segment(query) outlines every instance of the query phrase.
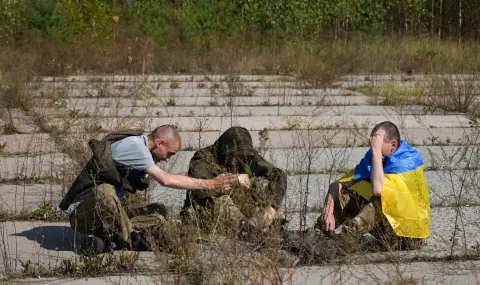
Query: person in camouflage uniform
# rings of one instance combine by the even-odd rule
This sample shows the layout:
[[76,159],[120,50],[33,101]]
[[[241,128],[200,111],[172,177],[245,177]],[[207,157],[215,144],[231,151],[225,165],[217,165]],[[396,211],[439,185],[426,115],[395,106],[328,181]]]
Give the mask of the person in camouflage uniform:
[[248,130],[242,127],[231,127],[224,132],[214,144],[196,151],[189,164],[188,175],[195,178],[208,179],[224,173],[234,173],[241,174],[241,183],[237,184],[233,191],[227,195],[215,193],[208,191],[188,191],[184,203],[182,214],[184,221],[196,221],[198,225],[206,231],[217,229],[223,225],[227,231],[233,230],[239,233],[244,228],[263,230],[275,224],[284,222],[282,206],[287,186],[287,180],[285,172],[265,160],[253,147],[252,139]]
[[213,192],[229,191],[232,185],[238,181],[238,175],[228,174],[207,179],[197,179],[181,175],[167,173],[158,167],[157,163],[161,161],[167,161],[180,150],[181,144],[179,133],[174,126],[165,125],[157,128],[148,135],[143,135],[143,131],[122,131],[106,135],[102,140],[93,139],[89,141],[93,156],[73,183],[60,203],[59,208],[68,212],[71,228],[75,231],[89,236],[81,241],[81,247],[84,253],[95,254],[116,249],[151,250],[150,243],[145,239],[148,233],[152,234],[152,229],[159,229],[164,221],[167,213],[164,206],[157,203],[146,205],[135,205],[125,209],[119,200],[127,194],[133,194],[139,191],[144,191],[149,187],[150,179],[157,181],[163,186],[178,189],[208,189]]

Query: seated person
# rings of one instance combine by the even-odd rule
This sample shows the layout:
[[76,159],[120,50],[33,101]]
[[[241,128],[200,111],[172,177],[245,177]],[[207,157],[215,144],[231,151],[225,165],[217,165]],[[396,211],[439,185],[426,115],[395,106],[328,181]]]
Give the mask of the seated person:
[[301,244],[298,237],[290,237],[288,246],[292,249],[298,250],[303,248],[305,253],[309,254],[318,260],[345,254],[349,251],[356,251],[360,242],[365,241],[376,250],[381,249],[399,250],[420,248],[429,235],[430,223],[430,205],[427,185],[424,175],[424,164],[419,152],[400,139],[398,128],[392,122],[386,121],[375,126],[371,133],[369,142],[370,149],[354,170],[329,186],[322,214],[318,219],[314,229],[309,229],[304,235],[305,239]]
[[[188,191],[184,203],[182,214],[186,222],[195,215],[195,221],[207,232],[219,226],[226,226],[226,231],[239,230],[235,233],[240,233],[244,230],[263,230],[271,226],[274,221],[280,223],[284,222],[280,212],[287,185],[287,180],[285,172],[266,161],[253,147],[252,139],[247,129],[240,127],[231,127],[222,134],[214,144],[196,151],[190,162],[188,175],[195,178],[204,179],[209,179],[225,173],[233,173],[240,174],[240,184],[227,195],[210,191]],[[261,186],[261,177],[265,183]]]
[[430,223],[430,205],[427,185],[424,175],[424,163],[418,152],[401,139],[398,129],[395,124],[387,121],[375,126],[371,133],[370,144],[370,149],[356,167],[352,175],[348,175],[336,182],[331,184],[326,198],[322,216],[318,219],[316,227],[337,236],[346,234],[359,237],[369,232],[387,247],[394,249],[412,249],[420,247],[429,235]]

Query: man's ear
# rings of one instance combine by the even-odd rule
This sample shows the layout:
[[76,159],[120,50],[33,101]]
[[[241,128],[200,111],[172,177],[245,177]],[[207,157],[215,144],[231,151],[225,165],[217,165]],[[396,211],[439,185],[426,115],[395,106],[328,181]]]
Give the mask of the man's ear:
[[391,142],[394,149],[395,150],[398,148],[399,144],[400,143],[396,140],[392,140],[392,142]]
[[159,145],[158,146],[164,143],[164,140],[162,139],[157,139],[155,143],[155,145]]

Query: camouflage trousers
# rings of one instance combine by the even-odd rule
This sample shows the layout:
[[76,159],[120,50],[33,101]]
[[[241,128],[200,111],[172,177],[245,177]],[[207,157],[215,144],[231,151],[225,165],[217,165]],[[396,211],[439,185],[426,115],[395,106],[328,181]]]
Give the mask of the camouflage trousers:
[[[376,242],[380,242],[380,247],[392,250],[408,250],[421,248],[425,244],[425,239],[419,239],[400,237],[395,234],[387,219],[382,212],[381,199],[375,197],[370,201],[368,201],[353,191],[349,190],[346,185],[342,185],[342,188],[338,197],[334,201],[334,207],[333,211],[336,228],[333,234],[339,240],[345,241],[350,240],[354,243],[358,244],[358,239],[368,233],[376,238]],[[323,229],[324,219],[323,214],[318,219],[315,226],[316,229]]]
[[[213,198],[213,201],[208,206],[202,207],[199,206],[191,207],[187,210],[183,210],[184,220],[187,215],[188,223],[195,223],[207,232],[215,230],[231,232],[232,231],[240,231],[246,227],[255,228],[258,230],[263,230],[259,226],[251,222],[252,215],[250,213],[253,211],[243,209],[238,205],[234,201],[229,195],[224,195],[219,197]],[[284,218],[284,213],[283,208],[281,205],[277,210],[275,220],[280,220]],[[257,208],[255,211],[260,212],[261,208]]]
[[128,242],[130,237],[130,233],[134,230],[147,233],[160,227],[165,221],[166,214],[166,209],[163,205],[156,203],[145,205],[134,205],[125,210],[113,186],[108,184],[102,184],[92,189],[85,191],[77,196],[73,202],[78,204],[69,216],[70,224],[73,230],[80,233],[104,238],[107,236],[113,236],[119,240],[124,242]]

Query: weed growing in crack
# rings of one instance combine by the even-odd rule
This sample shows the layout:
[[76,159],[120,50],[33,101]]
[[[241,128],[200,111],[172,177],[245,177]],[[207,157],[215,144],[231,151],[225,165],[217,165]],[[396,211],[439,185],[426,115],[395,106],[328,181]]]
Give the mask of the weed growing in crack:
[[180,88],[180,84],[178,82],[172,81],[169,86],[171,90],[172,89],[178,89]]
[[165,104],[167,106],[176,106],[176,102],[175,98],[172,97],[168,99]]
[[49,203],[46,203],[39,205],[38,208],[33,211],[30,215],[30,219],[36,220],[55,221],[63,221],[67,220],[67,216],[65,212],[60,210],[56,205],[53,205]]
[[32,211],[28,211],[24,210],[18,213],[13,213],[6,211],[0,211],[0,222],[13,221],[24,221],[31,220],[52,222],[65,221],[69,220],[66,213],[60,210],[56,206],[49,203],[43,203],[38,205],[38,207]]
[[17,128],[13,122],[14,121],[9,121],[11,122],[6,123],[3,128],[3,134],[5,134],[7,135],[20,133],[19,129]]
[[135,273],[138,269],[138,265],[139,253],[125,253],[121,252],[118,254],[114,254],[110,253],[93,257],[81,256],[79,260],[64,259],[60,265],[56,267],[47,266],[39,262],[32,262],[32,260],[20,261],[22,268],[20,272],[16,274],[10,274],[6,279],[28,278],[55,277],[61,276],[82,277],[88,277],[103,276],[108,274],[121,273]]
[[0,143],[0,155],[5,153],[6,148],[7,144],[7,142],[3,142],[5,143]]
[[219,104],[217,100],[211,100],[213,101],[208,101],[208,104],[211,106],[218,106]]
[[453,78],[453,76],[432,77],[429,82],[429,85],[426,93],[425,104],[430,106],[439,107],[446,110],[459,112],[470,113],[474,116],[479,112],[480,103],[478,100],[480,85],[480,76],[474,75],[473,77],[465,78]]

